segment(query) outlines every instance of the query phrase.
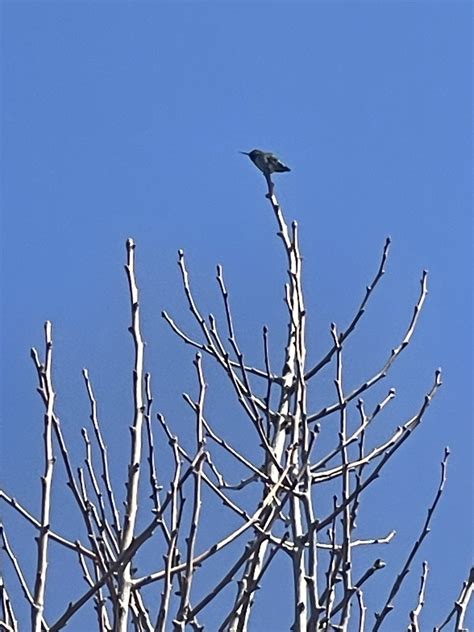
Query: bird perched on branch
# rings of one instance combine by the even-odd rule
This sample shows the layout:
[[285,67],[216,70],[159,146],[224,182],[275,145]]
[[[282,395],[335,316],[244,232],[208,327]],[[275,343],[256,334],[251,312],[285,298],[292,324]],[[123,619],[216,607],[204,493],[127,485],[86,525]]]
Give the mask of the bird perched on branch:
[[272,153],[256,149],[249,152],[239,152],[245,155],[249,156],[252,161],[264,174],[267,178],[271,173],[278,172],[289,172],[290,168],[283,163],[277,156]]

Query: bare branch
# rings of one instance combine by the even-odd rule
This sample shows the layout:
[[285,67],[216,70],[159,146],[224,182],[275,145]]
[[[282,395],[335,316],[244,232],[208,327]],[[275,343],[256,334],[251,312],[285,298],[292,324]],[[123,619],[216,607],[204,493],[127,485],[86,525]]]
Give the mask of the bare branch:
[[466,628],[464,623],[470,601],[474,591],[474,567],[471,567],[468,579],[463,584],[459,597],[455,602],[453,608],[448,615],[443,623],[439,626],[434,628],[434,632],[440,632],[454,616],[455,622],[455,628],[456,632],[469,632],[468,628]]
[[428,565],[425,560],[422,565],[422,573],[420,582],[420,586],[417,605],[410,613],[410,624],[408,627],[408,632],[421,632],[421,629],[419,625],[419,618],[420,614],[425,602],[425,594],[428,571]]
[[[94,518],[102,537],[108,536],[108,540],[116,552],[119,551],[117,538],[117,534],[113,532],[112,528],[107,520],[104,499],[95,473],[92,458],[92,449],[86,428],[82,428],[81,433],[85,444],[86,452],[85,462],[90,481],[98,504],[99,510],[88,500],[83,492],[83,496],[86,506],[90,506],[93,511]],[[85,484],[82,488],[85,489]]]
[[102,470],[102,479],[105,485],[109,504],[113,519],[113,526],[117,535],[121,533],[120,523],[120,519],[116,504],[111,482],[109,470],[107,450],[100,428],[97,411],[97,404],[87,369],[83,369],[83,376],[87,391],[91,409],[90,417],[101,456]]
[[[269,171],[263,171],[270,203],[284,250],[287,278],[283,288],[287,329],[283,346],[283,365],[279,374],[272,371],[268,327],[263,327],[263,369],[248,366],[231,305],[222,267],[217,265],[216,279],[224,310],[220,319],[202,310],[194,293],[182,249],[177,254],[185,300],[199,331],[195,339],[163,311],[163,318],[182,341],[198,350],[194,361],[198,387],[198,396],[182,394],[193,413],[194,440],[189,448],[188,432],[178,438],[162,415],[157,415],[171,450],[162,460],[151,420],[153,399],[150,374],[145,373],[145,348],[140,319],[141,306],[135,266],[135,241],[128,239],[126,267],[131,315],[130,330],[134,349],[132,380],[133,409],[124,512],[118,510],[118,489],[112,481],[108,452],[99,421],[98,406],[87,369],[83,370],[93,432],[82,429],[86,467],[73,468],[58,416],[54,413],[51,325],[46,323],[46,352],[43,366],[35,349],[31,353],[38,377],[38,391],[45,407],[44,440],[44,467],[40,520],[0,489],[0,498],[39,533],[35,588],[32,592],[1,528],[0,537],[32,612],[32,628],[37,632],[59,632],[85,604],[94,609],[99,632],[133,632],[205,630],[197,618],[206,607],[222,608],[223,590],[233,583],[233,594],[222,615],[220,632],[246,632],[261,582],[280,553],[290,562],[294,591],[292,606],[292,632],[367,631],[368,586],[377,578],[389,586],[388,597],[371,630],[379,632],[428,532],[445,484],[448,450],[443,457],[440,485],[420,534],[399,575],[388,580],[380,572],[386,564],[379,558],[355,577],[357,559],[367,553],[358,548],[391,543],[396,531],[377,537],[369,526],[360,538],[355,524],[361,519],[365,489],[379,477],[382,469],[420,424],[441,383],[440,370],[414,414],[382,439],[372,437],[373,423],[396,396],[393,388],[369,411],[359,396],[382,380],[411,341],[427,295],[427,274],[423,271],[419,296],[401,342],[387,355],[381,370],[347,393],[344,363],[345,342],[358,326],[371,297],[384,274],[391,240],[386,240],[379,267],[348,327],[341,332],[331,325],[332,346],[314,367],[306,369],[306,312],[303,287],[303,266],[297,222],[286,223]],[[84,593],[66,607],[50,627],[44,618],[46,577],[50,539],[76,552],[85,585]],[[207,389],[202,366],[203,353],[212,357],[229,381],[237,411],[242,410],[250,422],[242,427],[251,440],[238,449],[218,430],[206,405]],[[78,506],[88,539],[83,545],[52,532],[50,522],[54,449],[58,448],[64,464],[66,482]],[[308,415],[311,379],[334,360],[336,401]],[[208,498],[223,503],[224,511],[234,522],[221,536],[199,547]],[[440,630],[451,621],[462,631],[474,585],[474,569]],[[8,596],[0,576],[0,629],[18,632],[18,625]],[[410,613],[409,632],[420,632],[420,618],[425,599],[428,565],[424,563],[416,606]],[[337,412],[339,420],[332,439],[315,422]],[[223,564],[214,581],[201,583],[210,558]],[[151,494],[151,516],[141,516],[143,492]],[[151,596],[152,615],[143,600],[154,592],[150,584],[162,581],[158,594]],[[327,494],[340,489],[331,506],[327,507]],[[146,557],[146,565],[140,576],[138,565]],[[144,467],[146,480],[139,482]]]
[[[268,568],[269,568],[272,561],[288,537],[288,533],[285,533],[282,540],[281,545],[274,546],[273,548],[262,566],[258,575],[246,588],[246,592],[241,595],[234,607],[233,611],[228,615],[219,628],[219,632],[223,632],[225,631],[233,615],[234,610],[239,608],[245,601],[249,599],[252,594],[259,588],[259,584]],[[226,575],[227,584],[229,579]],[[221,581],[220,587],[222,587],[222,583]],[[213,592],[212,595],[217,594]]]
[[[133,541],[138,509],[138,495],[142,449],[142,429],[144,417],[144,395],[143,391],[144,371],[144,344],[141,333],[140,322],[139,296],[135,273],[135,242],[131,239],[127,239],[127,264],[125,268],[129,285],[132,323],[130,329],[134,341],[135,355],[133,376],[134,414],[133,424],[131,428],[131,453],[128,471],[126,510],[120,548],[121,555],[131,548]],[[119,577],[119,611],[117,625],[117,632],[126,632],[132,579],[131,564],[130,558]]]
[[[134,555],[153,534],[158,526],[158,524],[172,499],[172,494],[168,493],[166,498],[160,510],[146,528],[137,535],[135,537],[127,549],[123,550],[113,564],[110,565],[108,569],[96,582],[90,589],[74,602],[68,605],[65,611],[50,628],[50,632],[56,632],[66,625],[69,620],[106,582],[111,577],[121,568],[127,566]],[[181,487],[187,479],[192,474],[194,465],[192,464],[181,477],[180,483]],[[135,588],[141,587],[134,581]]]
[[[164,310],[163,310],[161,314],[164,320],[165,320],[176,335],[187,344],[213,357],[215,357],[214,349],[193,339],[189,336],[179,327],[171,316]],[[267,376],[265,372],[254,367],[246,366],[245,368],[247,372],[259,377],[266,378]],[[236,368],[240,365],[235,360],[229,360],[230,365],[234,368]],[[277,376],[272,376],[273,381],[277,381]]]
[[[151,491],[150,498],[152,499],[155,511],[159,511],[161,503],[160,497],[160,493],[163,487],[159,485],[155,459],[155,451],[151,413],[153,400],[151,388],[151,377],[149,373],[146,373],[144,377],[145,379],[146,409],[144,417],[145,421],[146,434],[148,446],[148,454],[147,458],[149,471],[149,480]],[[166,532],[167,539],[169,539],[169,533]],[[162,526],[166,529],[164,521]]]
[[183,577],[183,583],[181,589],[181,600],[177,616],[174,624],[176,628],[184,631],[189,612],[191,608],[190,597],[194,568],[193,562],[195,555],[195,549],[198,527],[201,513],[202,503],[201,496],[203,459],[205,459],[204,447],[205,441],[203,427],[203,420],[204,402],[206,387],[202,367],[201,355],[197,354],[194,362],[197,373],[199,385],[199,396],[196,405],[196,458],[195,456],[196,467],[194,473],[194,494],[192,514],[189,535],[187,539],[187,547],[186,566]]
[[[383,560],[377,559],[370,568],[366,570],[359,580],[356,581],[353,588],[348,591],[345,591],[341,600],[331,611],[331,617],[335,616],[340,611],[346,609],[348,604],[354,595],[364,585],[368,579],[374,575],[378,570],[382,570],[386,565]],[[340,624],[336,629],[343,629],[343,624]]]
[[448,448],[446,448],[443,460],[441,464],[441,480],[434,500],[431,506],[428,510],[428,513],[420,535],[413,546],[401,571],[397,577],[391,589],[386,602],[381,612],[375,614],[376,622],[372,629],[375,632],[379,630],[385,618],[393,608],[393,600],[397,594],[407,574],[409,573],[412,562],[423,541],[430,531],[430,524],[435,510],[443,492],[445,484],[447,463],[450,453]]
[[[366,287],[366,293],[362,301],[356,314],[346,330],[339,335],[339,339],[341,345],[354,330],[365,311],[366,306],[371,295],[385,272],[385,265],[388,258],[390,244],[391,242],[390,237],[388,237],[385,242],[385,243],[379,268],[371,284]],[[305,380],[308,381],[315,375],[329,362],[330,362],[337,350],[337,346],[333,345],[329,352],[313,367],[305,374]]]
[[[39,530],[41,527],[41,523],[33,516],[14,498],[9,496],[4,490],[0,490],[0,499],[2,499],[13,508],[34,527]],[[89,558],[94,559],[95,555],[91,550],[86,548],[80,541],[73,542],[67,539],[53,531],[49,532],[50,539],[55,541],[65,547],[77,552],[77,551]]]
[[180,480],[182,463],[181,462],[178,449],[178,442],[176,437],[172,437],[170,441],[172,446],[175,462],[175,471],[170,491],[171,496],[171,527],[170,536],[168,544],[168,551],[165,557],[165,564],[164,585],[157,621],[155,628],[156,632],[165,632],[166,628],[173,581],[172,569],[179,561],[179,555],[177,547],[177,542],[184,504],[184,500],[181,493]]
[[4,526],[0,522],[0,536],[2,543],[2,547],[5,551],[14,569],[24,596],[32,608],[35,606],[34,597],[29,588],[19,562],[8,541]]
[[53,472],[55,459],[53,451],[53,424],[55,397],[52,381],[52,326],[50,321],[45,322],[45,362],[38,373],[39,387],[44,391],[45,401],[45,408],[43,437],[44,449],[44,473],[41,480],[42,486],[42,492],[40,526],[37,542],[37,556],[36,575],[31,616],[32,628],[35,632],[42,632],[43,628],[47,566],[48,566],[48,549],[50,529]]
[[8,632],[18,632],[18,622],[10,599],[2,577],[0,575],[0,601],[3,621],[0,621],[0,630],[2,628]]
[[358,589],[356,594],[357,594],[358,603],[359,607],[359,623],[358,632],[365,632],[365,625],[366,613],[367,609],[364,602],[363,594],[362,590]]
[[[368,477],[358,485],[348,498],[349,503],[356,497],[372,482],[378,477],[381,470],[386,463],[408,438],[413,430],[420,424],[424,414],[441,384],[441,374],[438,369],[435,374],[435,381],[430,391],[425,397],[424,403],[418,413],[395,433],[394,437],[390,440],[388,448],[383,457]],[[318,523],[317,528],[318,531],[329,525],[333,519],[333,513]],[[345,508],[343,503],[335,509],[337,515]],[[356,462],[357,465],[361,464]]]
[[[383,455],[382,464],[384,464],[418,426],[421,422],[426,411],[435,395],[442,384],[441,377],[441,371],[438,369],[435,373],[435,380],[432,387],[425,397],[422,405],[416,414],[396,430],[392,436],[384,443],[374,449],[363,457],[349,463],[347,469],[355,469],[364,464],[367,464],[376,458]],[[313,474],[313,482],[315,483],[328,481],[339,476],[342,471],[341,466]],[[360,493],[367,485],[369,480],[373,481],[373,474],[371,474],[364,484],[357,487],[354,493]],[[376,470],[378,474],[382,466],[377,466]]]
[[[420,281],[421,288],[419,298],[414,308],[412,317],[402,340],[398,346],[392,350],[390,355],[381,370],[368,380],[358,387],[345,397],[345,403],[348,403],[376,384],[378,382],[386,377],[388,372],[395,361],[409,344],[413,335],[422,309],[428,292],[427,285],[427,272],[423,271],[422,277]],[[336,403],[331,406],[325,407],[318,412],[313,414],[308,417],[308,422],[316,421],[331,414],[340,410],[340,404]]]
[[342,632],[346,632],[349,621],[350,611],[350,597],[353,593],[352,578],[352,566],[351,533],[352,529],[351,510],[349,501],[350,493],[350,483],[348,466],[349,462],[349,456],[347,448],[347,411],[343,387],[342,358],[342,347],[340,337],[337,332],[336,326],[333,322],[331,329],[332,336],[337,349],[336,356],[336,377],[335,382],[340,409],[340,424],[339,435],[340,445],[339,449],[342,463],[341,468],[341,483],[342,487],[341,492],[343,506],[342,527],[343,534],[341,552],[341,562],[344,594],[348,596],[343,606],[339,625]]
[[[369,425],[374,419],[395,396],[395,389],[392,388],[387,395],[376,407],[372,414],[364,417],[360,425],[344,443],[343,446],[345,448],[355,442],[366,430]],[[326,455],[318,462],[312,466],[312,470],[316,471],[322,468],[331,460],[340,453],[341,445],[339,444],[330,452]],[[362,400],[360,400],[360,401],[362,405]]]
[[[259,522],[267,507],[272,504],[282,486],[284,480],[288,474],[289,466],[287,466],[280,477],[267,494],[263,502],[252,516],[242,525],[218,542],[214,544],[208,549],[194,558],[192,562],[193,567],[197,566],[207,559],[226,547],[248,530]],[[141,579],[134,581],[134,585],[139,588],[149,583],[162,579],[165,575],[166,571],[162,571],[149,575]],[[186,562],[175,566],[172,570],[173,573],[180,572],[186,568]],[[196,464],[196,463],[189,467],[188,474]]]

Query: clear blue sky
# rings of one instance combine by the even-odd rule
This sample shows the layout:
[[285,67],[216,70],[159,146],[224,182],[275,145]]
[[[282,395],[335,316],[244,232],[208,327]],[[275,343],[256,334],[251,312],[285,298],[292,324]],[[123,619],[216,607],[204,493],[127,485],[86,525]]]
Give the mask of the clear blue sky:
[[[395,527],[398,535],[392,546],[376,552],[388,562],[387,574],[397,572],[438,485],[439,464],[445,444],[452,449],[446,494],[401,601],[400,629],[415,601],[421,560],[431,561],[424,630],[440,622],[459,590],[472,556],[472,191],[471,2],[195,2],[2,2],[2,364],[1,477],[5,488],[38,512],[42,412],[28,348],[42,345],[42,321],[50,318],[54,325],[58,409],[77,464],[82,456],[79,428],[87,423],[87,404],[81,377],[82,366],[90,368],[116,464],[116,478],[125,477],[125,442],[131,417],[130,382],[131,360],[124,243],[128,236],[136,240],[149,368],[154,375],[156,409],[165,411],[177,431],[191,421],[179,393],[194,389],[192,353],[171,336],[159,315],[163,308],[187,321],[178,281],[176,250],[184,248],[205,308],[216,311],[219,304],[214,279],[215,263],[223,263],[232,296],[241,344],[255,362],[260,358],[260,327],[268,322],[277,342],[284,333],[282,289],[286,273],[272,215],[264,198],[264,181],[240,151],[260,147],[277,152],[293,169],[278,178],[277,186],[287,217],[300,221],[307,293],[309,359],[318,359],[330,343],[329,323],[347,324],[377,266],[385,236],[392,236],[393,246],[386,278],[349,352],[347,381],[354,386],[379,368],[388,350],[398,343],[416,298],[422,268],[430,271],[430,294],[414,342],[379,393],[395,385],[399,399],[385,422],[395,426],[414,410],[431,384],[435,367],[443,367],[444,385],[424,423],[375,487],[363,535],[379,535]],[[287,630],[284,600],[269,606],[273,590],[263,592],[253,629]],[[13,542],[31,562],[34,549],[22,539],[29,531],[18,526],[9,509],[2,509]],[[210,395],[211,411],[223,406],[215,393]],[[216,416],[215,424],[225,432],[225,423]]]

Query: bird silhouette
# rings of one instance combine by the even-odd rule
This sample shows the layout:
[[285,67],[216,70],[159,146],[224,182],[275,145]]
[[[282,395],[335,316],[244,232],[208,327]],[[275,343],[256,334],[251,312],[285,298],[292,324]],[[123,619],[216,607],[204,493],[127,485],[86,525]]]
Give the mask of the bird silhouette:
[[270,176],[270,174],[277,172],[289,172],[290,168],[283,163],[275,154],[257,149],[254,149],[249,152],[239,152],[248,156],[257,167],[257,168],[263,172],[265,176]]

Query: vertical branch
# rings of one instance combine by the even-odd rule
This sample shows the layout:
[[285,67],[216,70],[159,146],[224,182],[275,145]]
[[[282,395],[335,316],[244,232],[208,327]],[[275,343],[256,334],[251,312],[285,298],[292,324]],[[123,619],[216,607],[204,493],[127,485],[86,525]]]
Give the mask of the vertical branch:
[[[103,595],[102,589],[99,589],[94,597],[94,608],[97,614],[98,624],[100,632],[102,632],[104,628],[104,623],[108,618]],[[78,561],[81,568],[84,581],[90,586],[94,585],[94,581],[89,570],[86,559],[82,553],[78,550]],[[97,565],[93,564],[93,570],[97,579],[98,571]]]
[[[52,419],[53,423],[53,428],[65,468],[67,477],[67,485],[70,489],[78,506],[85,523],[88,533],[90,533],[89,518],[89,511],[84,502],[81,491],[75,477],[73,467],[70,460],[67,448],[66,442],[63,436],[59,419],[53,411]],[[37,389],[46,408],[48,404],[48,399],[45,382],[43,378],[44,368],[40,361],[38,353],[35,348],[31,348],[31,357],[34,363],[39,379],[39,385]],[[49,537],[53,537],[51,531]]]
[[468,580],[463,587],[460,598],[455,604],[456,617],[455,624],[456,628],[455,629],[461,632],[467,632],[467,628],[465,626],[465,619],[467,615],[467,610],[474,591],[474,568],[471,568],[470,575]]
[[100,572],[105,572],[107,565],[114,557],[114,553],[108,540],[104,538],[97,509],[94,504],[90,499],[88,495],[83,469],[78,467],[78,476],[83,502],[85,507],[89,540],[96,555],[95,562]]
[[[94,468],[92,456],[92,448],[86,428],[82,428],[81,433],[84,441],[86,453],[85,462],[90,481],[97,501],[98,507],[94,512],[94,517],[101,536],[105,541],[108,536],[111,545],[118,553],[118,548],[116,535],[113,531],[107,519],[104,499]],[[82,488],[86,487],[83,483]]]
[[180,604],[175,624],[177,629],[184,631],[188,614],[191,608],[190,600],[191,588],[194,571],[193,560],[195,556],[195,547],[202,503],[201,497],[203,460],[205,456],[204,449],[205,442],[203,428],[204,401],[206,388],[202,367],[202,361],[201,354],[197,352],[194,362],[197,373],[199,385],[199,393],[198,400],[195,404],[196,410],[196,456],[194,460],[196,464],[193,474],[194,476],[194,494],[192,514],[189,535],[187,539],[187,546],[186,567],[183,576]]
[[2,577],[0,575],[0,602],[2,621],[0,621],[0,627],[4,625],[4,629],[8,632],[18,632],[18,622],[15,615],[12,604],[7,591]]
[[[289,535],[286,531],[279,545],[274,546],[261,568],[259,575],[255,579],[252,584],[248,586],[248,592],[251,593],[255,592],[260,587],[259,585],[262,578],[278,551],[280,551],[284,544],[288,538]],[[231,618],[230,614],[219,627],[219,632],[223,632],[228,629],[227,626]],[[233,570],[229,573],[228,573],[225,579],[227,585],[229,576],[233,575]],[[220,589],[225,585],[223,580],[216,590]],[[241,600],[245,599],[245,595],[242,595]],[[237,602],[237,607],[241,604]]]
[[108,462],[107,448],[101,433],[97,412],[97,404],[87,369],[83,369],[83,376],[85,383],[91,408],[90,419],[92,423],[97,443],[100,451],[102,467],[102,479],[105,485],[109,504],[113,519],[113,526],[117,536],[120,534],[120,519],[116,504],[111,482],[110,477]]
[[410,623],[408,628],[408,632],[420,632],[419,619],[420,614],[425,602],[425,595],[428,571],[428,565],[426,561],[422,565],[422,574],[420,582],[420,586],[417,605],[415,609],[410,612]]
[[217,273],[216,277],[219,285],[224,302],[228,331],[228,335],[230,339],[235,340],[234,329],[232,319],[232,313],[230,307],[229,299],[229,295],[224,281],[223,274],[222,266],[218,264],[217,269]]
[[356,595],[357,593],[357,597],[359,608],[359,623],[358,632],[365,632],[365,624],[367,608],[364,602],[363,593],[361,589],[358,589]]
[[[272,182],[270,176],[266,176],[268,188],[268,192],[266,196],[270,201],[276,218],[279,230],[278,235],[282,240],[288,261],[288,274],[290,282],[289,291],[287,294],[287,302],[290,315],[288,330],[288,337],[285,352],[285,356],[282,379],[282,395],[279,412],[282,419],[287,419],[289,410],[289,396],[291,391],[295,386],[296,333],[295,327],[299,319],[298,315],[299,301],[298,290],[296,280],[298,276],[298,257],[291,239],[288,227],[284,218],[281,208],[274,192],[274,187]],[[282,454],[281,437],[281,433],[276,433],[277,454]]]
[[155,451],[151,416],[153,399],[151,388],[151,377],[149,373],[145,373],[145,391],[146,395],[145,420],[146,433],[148,446],[148,455],[147,457],[149,473],[149,480],[151,491],[150,498],[152,499],[155,511],[159,511],[161,503],[159,493],[161,488],[158,482],[155,459]]
[[[138,508],[138,494],[142,448],[142,430],[144,415],[144,397],[143,390],[144,368],[144,344],[141,333],[138,288],[136,283],[135,268],[135,242],[131,239],[127,239],[127,264],[125,268],[129,284],[131,308],[131,324],[130,331],[133,338],[135,350],[135,356],[133,376],[134,416],[133,424],[131,428],[131,452],[128,470],[126,509],[121,544],[121,554],[129,547],[133,540]],[[130,600],[131,584],[131,560],[129,560],[119,576],[119,610],[117,624],[117,632],[126,632]]]
[[[169,496],[171,504],[171,528],[167,554],[165,557],[165,571],[164,584],[159,611],[155,628],[156,632],[165,632],[167,628],[167,621],[172,588],[173,578],[171,570],[176,560],[177,548],[177,542],[182,515],[184,501],[181,495],[180,478],[182,465],[179,453],[178,441],[176,436],[172,436],[169,441],[170,445],[172,446],[175,463],[175,470],[174,477],[171,483]],[[166,429],[168,431],[164,417],[158,414],[158,419]]]
[[[301,487],[304,491],[305,497],[302,502],[297,494],[291,494],[291,515],[293,539],[298,545],[292,557],[295,592],[295,607],[293,628],[295,632],[306,630],[308,624],[307,599],[308,587],[307,578],[310,574],[306,566],[307,549],[306,540],[307,528],[303,524],[302,510],[312,516],[311,479],[309,468],[309,450],[310,442],[307,421],[305,367],[306,352],[305,341],[305,326],[306,316],[303,297],[301,256],[299,251],[297,222],[293,222],[292,227],[293,231],[290,256],[290,293],[288,300],[291,321],[290,325],[291,331],[289,343],[294,346],[294,365],[291,370],[294,393],[292,424],[292,444],[299,447],[292,454],[292,473],[296,478],[303,467],[303,478]],[[311,580],[313,580],[311,606],[312,611],[310,616],[314,618],[317,606],[314,599],[316,586],[314,573]]]
[[[350,480],[348,467],[349,461],[349,457],[347,443],[347,408],[343,388],[342,357],[342,347],[338,333],[334,322],[331,327],[331,332],[336,350],[336,377],[335,382],[340,409],[340,423],[339,436],[342,465],[341,479],[342,485],[342,494],[343,514],[342,518],[343,532],[341,553],[342,573],[343,579],[344,593],[347,597],[353,592],[352,579],[351,540],[351,527],[350,488]],[[350,597],[346,602],[341,614],[340,626],[342,631],[347,630],[350,614]]]
[[48,561],[48,551],[50,524],[52,484],[54,464],[53,443],[53,422],[55,395],[52,382],[52,326],[50,321],[45,322],[45,362],[38,374],[40,388],[43,389],[46,399],[45,407],[43,439],[44,457],[44,473],[41,480],[42,487],[41,513],[39,534],[37,540],[37,553],[36,578],[33,596],[32,617],[32,631],[39,632],[43,629],[44,602]]
[[[333,603],[335,599],[335,589],[337,581],[336,575],[339,564],[339,554],[337,548],[337,539],[336,516],[335,511],[332,513],[334,514],[331,526],[328,530],[328,536],[331,546],[329,557],[328,569],[326,572],[326,588],[322,595],[322,599],[325,604],[325,616],[323,622],[323,630],[330,630],[331,611]],[[337,497],[333,496],[333,506],[334,510],[337,506]]]
[[[271,459],[267,450],[265,472],[272,482],[278,478],[284,456],[288,424],[291,417],[291,389],[295,386],[297,350],[297,330],[300,319],[297,283],[298,273],[298,258],[286,223],[281,208],[274,192],[274,187],[270,175],[264,173],[268,189],[266,196],[270,202],[278,224],[278,234],[282,240],[288,263],[289,286],[287,286],[286,300],[289,312],[288,335],[282,377],[280,382],[281,392],[273,433]],[[249,559],[243,574],[232,610],[233,615],[230,619],[229,629],[239,632],[247,629],[250,612],[254,596],[247,588],[253,585],[263,566],[268,545],[268,539],[260,539],[250,549]],[[306,592],[299,581],[296,581],[298,607],[295,611],[294,632],[301,630],[305,627],[306,615]],[[272,524],[277,507],[269,506],[262,519],[263,523]],[[293,504],[293,532],[296,525],[299,532],[301,525],[299,508]],[[300,567],[304,556],[300,555],[298,560],[293,559],[293,563]],[[295,451],[291,451],[293,469],[297,469],[297,461],[293,462]],[[298,422],[292,421],[297,427],[296,434],[300,430]],[[294,437],[294,426],[290,430]]]
[[268,327],[264,325],[263,330],[263,337],[264,357],[266,373],[267,384],[267,388],[265,397],[266,417],[266,429],[265,429],[267,436],[270,436],[271,422],[271,400],[272,382],[273,384],[272,375],[270,362],[269,341],[269,336]]
[[[86,464],[91,484],[98,502],[98,510],[88,497],[83,472],[79,470],[79,477],[85,506],[90,513],[92,521],[88,532],[96,547],[97,553],[97,560],[101,562],[102,567],[105,572],[110,561],[114,559],[119,552],[119,547],[116,536],[106,517],[103,497],[93,465],[91,446],[86,429],[82,428],[82,433],[86,448]],[[131,607],[132,615],[144,630],[152,629],[148,620],[148,616],[139,593],[135,589],[132,593]],[[108,580],[111,604],[117,604],[117,600],[114,583]],[[102,606],[103,600],[99,593],[95,598],[97,604],[96,608],[101,622],[103,619],[102,614],[103,610]],[[93,534],[93,524],[97,525],[99,534],[96,538]],[[96,564],[96,572],[100,565]],[[97,578],[101,573],[96,573]]]

